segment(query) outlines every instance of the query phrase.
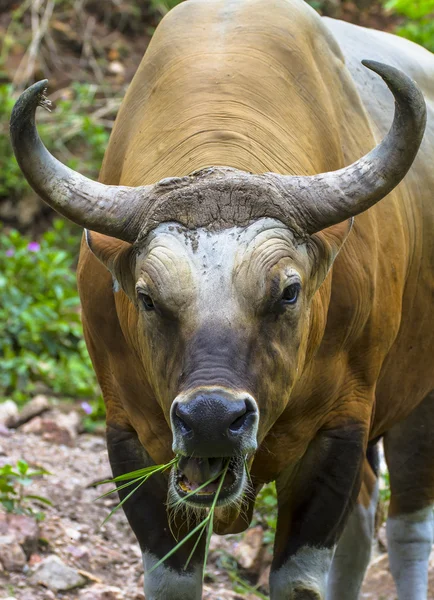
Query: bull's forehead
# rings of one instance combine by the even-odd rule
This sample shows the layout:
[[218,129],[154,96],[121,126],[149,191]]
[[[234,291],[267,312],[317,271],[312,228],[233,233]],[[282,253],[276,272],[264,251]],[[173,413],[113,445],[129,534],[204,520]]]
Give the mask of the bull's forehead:
[[279,275],[280,280],[298,275],[303,281],[307,271],[307,255],[305,246],[298,245],[293,233],[279,220],[264,218],[244,227],[233,227],[215,231],[205,228],[189,230],[176,223],[162,223],[148,236],[147,243],[138,256],[136,277],[138,284],[146,284],[151,294],[156,294],[168,304],[168,308],[178,311],[191,306],[203,314],[209,311],[214,315],[232,309],[234,303],[239,304],[245,301],[252,303],[262,297],[269,282],[269,274],[277,264],[282,265]]

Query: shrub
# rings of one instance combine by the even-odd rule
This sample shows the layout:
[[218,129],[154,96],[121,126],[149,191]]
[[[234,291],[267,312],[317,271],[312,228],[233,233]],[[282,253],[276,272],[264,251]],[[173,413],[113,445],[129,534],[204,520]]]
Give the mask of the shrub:
[[10,396],[19,401],[25,399],[32,393],[36,382],[42,382],[57,394],[62,396],[83,397],[94,396],[97,391],[97,384],[83,338],[79,312],[79,301],[73,269],[77,236],[68,234],[68,228],[64,221],[58,220],[53,223],[53,229],[45,233],[39,242],[35,242],[13,230],[8,233],[0,232],[0,293],[2,300],[0,307],[0,320],[2,331],[0,342],[0,396]]
[[7,512],[11,513],[32,515],[40,520],[44,518],[44,513],[40,511],[35,511],[33,504],[35,501],[39,504],[52,505],[48,498],[26,493],[27,486],[30,486],[35,478],[44,475],[49,475],[49,472],[42,468],[35,470],[30,469],[28,463],[23,460],[18,460],[16,466],[6,464],[0,467],[0,503]]
[[434,0],[388,0],[385,4],[386,8],[395,12],[405,17],[403,25],[397,28],[396,33],[427,48],[427,49],[434,52]]

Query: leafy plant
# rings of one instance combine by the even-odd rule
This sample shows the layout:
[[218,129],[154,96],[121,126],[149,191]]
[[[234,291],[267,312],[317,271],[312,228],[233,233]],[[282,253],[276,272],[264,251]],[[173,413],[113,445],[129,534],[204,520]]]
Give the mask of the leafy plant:
[[0,292],[2,299],[0,307],[0,321],[2,328],[0,343],[0,396],[11,396],[17,401],[25,400],[33,391],[36,382],[41,382],[60,396],[84,397],[95,396],[98,390],[95,377],[83,338],[79,312],[79,300],[72,268],[76,256],[65,248],[78,242],[75,237],[68,238],[68,231],[64,221],[59,220],[54,222],[52,230],[44,234],[38,243],[13,230],[7,233],[0,231]]
[[264,530],[264,544],[273,544],[275,535],[277,522],[277,501],[275,483],[269,483],[262,488],[257,497],[255,507],[255,516],[253,524],[260,524]]
[[386,8],[395,12],[405,18],[404,23],[396,29],[396,33],[427,48],[427,49],[434,52],[434,0],[387,0],[384,4]]
[[379,484],[380,482],[379,488],[380,486],[379,492],[380,500],[383,504],[388,505],[390,498],[391,494],[390,489],[390,477],[388,471],[383,471],[385,472],[381,472],[380,479]]
[[42,468],[35,470],[31,469],[26,461],[22,460],[18,460],[15,467],[8,463],[0,468],[0,502],[5,510],[10,513],[33,515],[40,520],[44,517],[44,512],[34,510],[34,503],[47,505],[51,505],[51,501],[44,497],[32,494],[26,493],[27,488],[32,484],[35,478],[44,475],[49,475],[49,472]]

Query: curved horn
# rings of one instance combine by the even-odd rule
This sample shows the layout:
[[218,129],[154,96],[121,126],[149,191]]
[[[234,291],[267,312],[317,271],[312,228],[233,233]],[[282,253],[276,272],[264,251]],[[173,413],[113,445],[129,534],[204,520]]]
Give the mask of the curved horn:
[[382,77],[395,98],[395,111],[392,125],[387,135],[379,145],[366,155],[354,163],[342,169],[312,176],[283,176],[275,174],[269,174],[288,198],[296,220],[303,230],[310,234],[354,216],[368,209],[385,196],[401,181],[411,166],[420,146],[426,125],[426,107],[422,93],[412,79],[396,68],[374,61],[363,60],[362,64]]
[[38,134],[35,124],[35,114],[37,105],[49,109],[50,103],[44,95],[48,81],[43,79],[23,92],[13,108],[10,125],[11,140],[16,159],[27,180],[36,193],[56,211],[83,227],[133,243],[139,234],[140,217],[146,204],[146,199],[153,186],[134,187],[104,185],[87,178],[62,164],[47,151]]

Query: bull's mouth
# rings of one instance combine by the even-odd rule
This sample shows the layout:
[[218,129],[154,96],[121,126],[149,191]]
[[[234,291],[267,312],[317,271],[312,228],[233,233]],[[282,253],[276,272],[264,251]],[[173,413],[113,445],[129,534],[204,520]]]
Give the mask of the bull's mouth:
[[176,467],[172,473],[172,485],[177,496],[187,504],[197,507],[209,507],[214,503],[217,492],[216,506],[222,506],[230,503],[238,498],[245,484],[245,474],[244,459],[240,457],[226,458],[203,458],[181,457]]

